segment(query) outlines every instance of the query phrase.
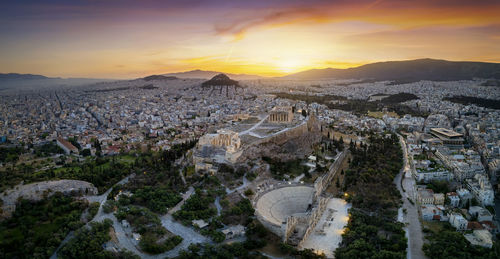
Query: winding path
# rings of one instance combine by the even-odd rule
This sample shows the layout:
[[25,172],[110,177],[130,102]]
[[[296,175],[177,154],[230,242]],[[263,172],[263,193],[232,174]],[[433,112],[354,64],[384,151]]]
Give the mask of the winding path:
[[250,128],[246,130],[239,133],[240,137],[242,135],[245,135],[251,132],[255,129],[259,127],[268,117],[270,115],[267,115],[257,123]]
[[[107,199],[107,197],[112,190],[115,185],[127,183],[130,178],[135,176],[135,174],[131,174],[118,182],[101,195],[97,196],[84,196],[83,198],[90,202],[88,203],[99,202],[100,206],[98,212],[91,221],[86,224],[86,226],[88,226],[90,222],[100,222],[107,218],[113,219],[108,216],[109,215],[104,215],[102,209],[103,205]],[[51,259],[56,259],[57,257],[57,252],[70,240],[74,237],[74,231],[71,231],[60,244],[56,250],[54,252],[50,258]],[[116,219],[113,215],[114,220],[114,224],[116,220]]]

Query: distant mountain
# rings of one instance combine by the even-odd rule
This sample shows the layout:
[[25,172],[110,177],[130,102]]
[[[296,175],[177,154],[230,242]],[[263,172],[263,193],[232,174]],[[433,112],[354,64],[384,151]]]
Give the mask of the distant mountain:
[[282,77],[284,79],[305,79],[309,80],[322,79],[370,79],[380,81],[392,80],[403,82],[411,82],[423,80],[445,81],[468,80],[475,78],[500,79],[500,63],[470,62],[460,62],[430,59],[419,59],[415,60],[379,62],[360,66],[355,68],[341,69],[328,68],[324,69],[316,69],[300,72]]
[[174,80],[178,79],[177,77],[173,76],[156,75],[152,75],[150,76],[146,76],[148,77],[140,78],[146,81],[159,80]]
[[51,79],[51,78],[41,75],[27,74],[9,73],[0,73],[0,80],[23,80],[42,79]]
[[[221,72],[213,71],[195,70],[191,70],[193,71],[190,71],[174,73],[162,74],[165,76],[174,76],[180,78],[206,79],[210,79],[219,74],[223,74]],[[249,80],[260,79],[264,78],[264,77],[256,75],[240,74],[225,74],[228,76],[233,79],[238,80]]]

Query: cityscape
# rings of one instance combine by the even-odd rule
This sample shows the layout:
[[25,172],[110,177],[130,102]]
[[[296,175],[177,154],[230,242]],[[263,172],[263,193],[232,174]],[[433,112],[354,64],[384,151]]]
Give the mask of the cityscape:
[[500,258],[500,45],[498,16],[500,4],[493,1],[457,1],[400,3],[395,1],[258,1],[254,3],[219,1],[76,1],[72,3],[53,0],[45,2],[0,3],[1,14],[0,65],[0,258],[446,258]]

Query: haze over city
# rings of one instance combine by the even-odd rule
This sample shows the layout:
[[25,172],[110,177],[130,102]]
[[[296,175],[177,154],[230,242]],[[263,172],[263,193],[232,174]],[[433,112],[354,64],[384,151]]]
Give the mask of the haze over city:
[[500,1],[293,0],[241,1],[77,0],[1,1],[0,6],[0,215],[0,258],[219,259],[326,259],[499,259],[500,251]]

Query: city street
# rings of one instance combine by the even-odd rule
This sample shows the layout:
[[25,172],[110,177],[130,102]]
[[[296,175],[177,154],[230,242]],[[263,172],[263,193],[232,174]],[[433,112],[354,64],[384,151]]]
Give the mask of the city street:
[[[403,168],[394,181],[402,196],[403,204],[402,208],[406,210],[403,221],[407,226],[406,230],[408,238],[408,251],[407,255],[408,259],[415,259],[426,258],[426,257],[422,250],[424,235],[423,237],[422,227],[419,218],[418,209],[416,205],[410,203],[408,199],[409,198],[414,201],[415,181],[411,175],[411,169],[406,148],[406,144],[403,138],[399,134],[398,136],[403,150],[404,164]],[[404,190],[400,187],[402,182]]]

